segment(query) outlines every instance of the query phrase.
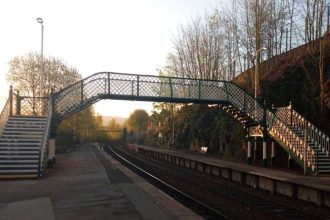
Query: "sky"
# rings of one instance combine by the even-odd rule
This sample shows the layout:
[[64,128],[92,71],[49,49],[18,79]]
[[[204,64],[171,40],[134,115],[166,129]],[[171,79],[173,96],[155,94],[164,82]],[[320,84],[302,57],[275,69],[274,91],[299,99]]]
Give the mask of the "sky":
[[[154,75],[158,74],[156,69],[162,68],[165,64],[167,54],[172,50],[172,39],[178,32],[178,27],[187,23],[198,16],[204,16],[205,12],[216,8],[221,0],[28,0],[0,0],[0,101],[7,100],[9,87],[5,81],[5,76],[9,69],[9,61],[16,56],[23,56],[33,52],[40,52],[41,46],[41,25],[36,21],[36,17],[42,17],[44,21],[44,56],[56,57],[64,60],[66,64],[77,69],[83,78],[101,71]],[[150,112],[152,108],[152,102],[123,101],[103,100],[94,105],[98,114],[125,117],[138,108]]]

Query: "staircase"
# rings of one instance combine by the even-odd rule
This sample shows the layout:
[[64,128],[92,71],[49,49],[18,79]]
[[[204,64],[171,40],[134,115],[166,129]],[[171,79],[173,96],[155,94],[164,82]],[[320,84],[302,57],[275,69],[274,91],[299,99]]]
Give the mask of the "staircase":
[[40,151],[46,124],[46,117],[29,117],[25,116],[21,117],[17,116],[15,117],[9,117],[0,139],[0,178],[34,178],[38,177],[40,171],[39,167],[40,163]]

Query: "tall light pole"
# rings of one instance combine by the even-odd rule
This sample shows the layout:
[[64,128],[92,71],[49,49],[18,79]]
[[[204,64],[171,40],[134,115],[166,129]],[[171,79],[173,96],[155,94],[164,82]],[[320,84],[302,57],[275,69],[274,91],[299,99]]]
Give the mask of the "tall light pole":
[[[259,53],[263,50],[267,50],[267,48],[265,47],[261,47],[260,49],[256,50],[255,55],[255,63],[256,61],[255,68],[255,73],[254,80],[255,86],[254,91],[255,89],[254,93],[254,97],[257,101],[258,96],[259,82]],[[256,107],[255,105],[255,109],[256,111]]]
[[41,63],[40,67],[41,65],[40,72],[40,96],[44,95],[42,94],[43,86],[43,78],[44,70],[43,53],[43,40],[44,30],[43,19],[40,17],[36,18],[37,22],[41,24],[41,54],[40,52],[41,59]]
[[[254,92],[255,104],[254,109],[255,107],[255,119],[257,119],[257,101],[258,97],[259,83],[259,53],[263,50],[267,50],[267,48],[265,47],[261,47],[255,51],[255,65],[254,82]],[[257,137],[255,135],[254,148],[254,162],[256,159],[257,141]]]

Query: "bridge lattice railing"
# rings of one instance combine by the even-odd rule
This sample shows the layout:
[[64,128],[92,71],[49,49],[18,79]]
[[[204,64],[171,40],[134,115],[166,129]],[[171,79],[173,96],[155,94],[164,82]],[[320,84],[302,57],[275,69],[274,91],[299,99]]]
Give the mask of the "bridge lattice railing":
[[90,76],[54,94],[54,111],[60,121],[61,120],[102,99],[113,99],[128,100],[151,101],[178,102],[185,103],[200,103],[215,104],[226,103],[234,106],[239,109],[255,121],[267,127],[267,130],[273,137],[282,142],[301,160],[306,160],[309,167],[315,170],[317,153],[311,148],[309,148],[305,159],[303,153],[303,142],[290,129],[287,124],[287,119],[283,119],[279,114],[275,114],[265,108],[244,90],[232,82],[224,81],[206,80],[182,78],[159,76],[124,74],[120,73],[102,72]]

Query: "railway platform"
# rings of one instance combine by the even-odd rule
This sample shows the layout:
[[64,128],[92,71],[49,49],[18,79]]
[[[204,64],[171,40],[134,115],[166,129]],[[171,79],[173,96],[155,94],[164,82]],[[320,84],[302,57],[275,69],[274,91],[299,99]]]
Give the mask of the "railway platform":
[[201,172],[205,173],[255,188],[265,190],[273,194],[279,194],[298,199],[311,202],[323,206],[330,207],[330,176],[303,176],[305,175],[269,168],[259,167],[241,163],[232,162],[208,156],[202,153],[193,153],[174,151],[168,149],[130,144],[129,148],[140,153],[149,155],[168,162],[175,165],[197,170]]
[[0,219],[5,220],[13,219],[17,220],[24,219],[24,220],[53,219],[61,220],[72,219],[124,219],[203,219],[135,174],[108,155],[99,148],[92,145],[84,145],[76,148],[72,152],[57,154],[57,165],[51,169],[47,169],[45,174],[42,178],[27,180],[0,180]]

